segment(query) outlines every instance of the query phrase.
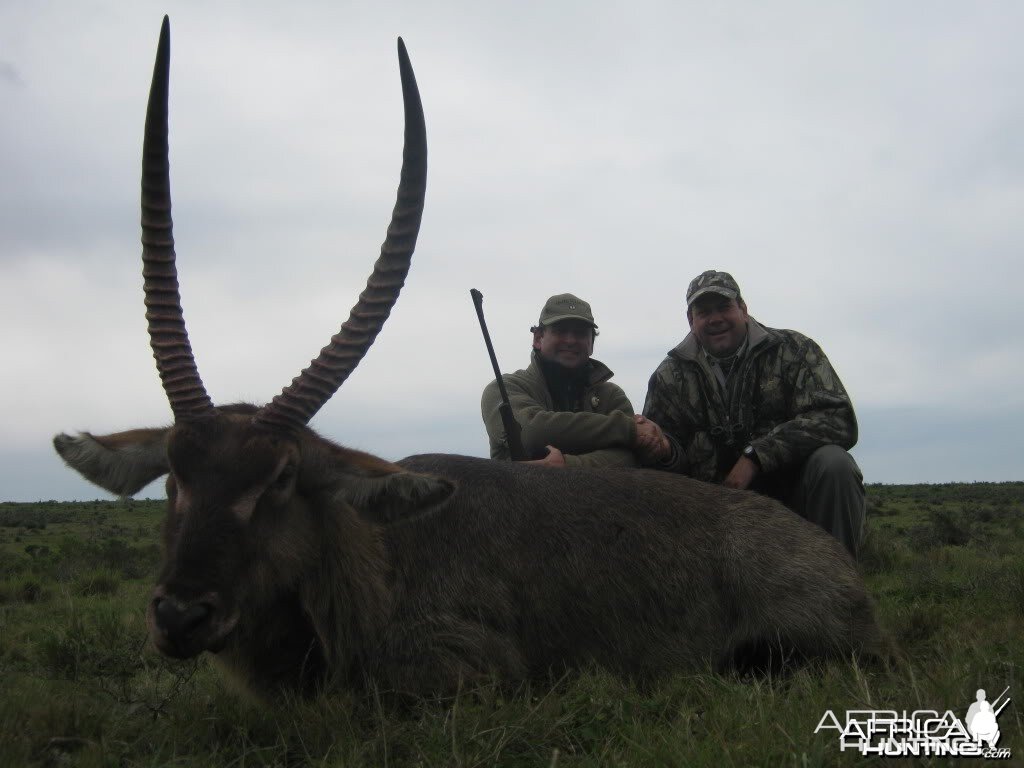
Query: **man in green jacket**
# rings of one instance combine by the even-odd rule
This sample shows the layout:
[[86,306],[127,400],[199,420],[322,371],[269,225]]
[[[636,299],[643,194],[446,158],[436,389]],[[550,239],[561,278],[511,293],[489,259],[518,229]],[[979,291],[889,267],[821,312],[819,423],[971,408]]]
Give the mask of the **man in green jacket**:
[[[528,368],[503,376],[513,414],[520,426],[523,446],[529,455],[546,455],[534,463],[555,467],[600,466],[637,466],[633,448],[641,446],[650,451],[660,430],[652,423],[637,424],[631,403],[621,388],[610,382],[613,373],[607,366],[591,357],[597,331],[590,305],[572,294],[561,294],[549,298],[542,309],[538,323],[532,328],[533,350]],[[492,381],[484,389],[481,402],[482,415],[489,439],[491,458],[508,460],[509,454],[499,410],[501,399],[496,382]]]
[[863,527],[865,496],[861,471],[847,451],[857,442],[857,423],[850,398],[821,348],[811,339],[795,331],[767,328],[749,316],[738,285],[730,274],[710,269],[692,280],[687,292],[687,316],[691,332],[670,352],[651,377],[641,422],[653,422],[662,428],[664,434],[641,454],[644,464],[732,487],[753,490],[776,498],[801,515],[827,529],[856,557]]

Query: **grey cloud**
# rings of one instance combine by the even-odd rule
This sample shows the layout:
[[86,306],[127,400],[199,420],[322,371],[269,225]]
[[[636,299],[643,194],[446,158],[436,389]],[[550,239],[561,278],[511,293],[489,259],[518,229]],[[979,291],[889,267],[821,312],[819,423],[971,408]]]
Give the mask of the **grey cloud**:
[[[393,40],[400,33],[409,45],[425,101],[430,149],[427,207],[409,281],[387,327],[343,391],[317,416],[326,434],[393,458],[419,451],[483,452],[478,393],[490,375],[467,291],[484,290],[491,333],[506,371],[526,365],[531,322],[545,296],[569,290],[586,296],[601,319],[598,351],[639,409],[653,368],[686,331],[681,298],[689,279],[706,267],[729,268],[739,279],[755,316],[769,325],[803,330],[822,342],[862,411],[861,463],[894,481],[925,479],[917,456],[935,446],[936,479],[1019,478],[1020,470],[977,447],[984,443],[1014,454],[1012,439],[985,407],[1020,408],[1021,346],[1015,333],[1024,235],[1018,208],[1024,179],[1018,136],[1024,101],[1016,82],[1024,8],[992,4],[814,4],[520,3],[515,8],[401,3],[385,7],[316,2],[284,10],[275,2],[183,7],[173,13],[171,172],[183,302],[200,368],[215,400],[268,400],[304,365],[344,319],[378,252],[392,207],[400,162],[401,114]],[[112,430],[169,419],[147,346],[139,285],[138,177],[142,114],[161,8],[146,1],[126,9],[100,1],[90,14],[38,5],[0,8],[0,48],[32,87],[7,91],[19,104],[0,121],[0,314],[14,370],[28,371],[37,385],[26,389],[19,375],[0,373],[0,402],[21,403],[0,415],[18,450],[43,469],[3,476],[0,492],[47,497],[69,482],[58,461],[28,450],[58,429]],[[958,448],[946,436],[959,431],[975,436]],[[915,452],[900,431],[924,444]]]
[[23,87],[25,83],[15,65],[9,61],[0,60],[0,80],[16,87]]

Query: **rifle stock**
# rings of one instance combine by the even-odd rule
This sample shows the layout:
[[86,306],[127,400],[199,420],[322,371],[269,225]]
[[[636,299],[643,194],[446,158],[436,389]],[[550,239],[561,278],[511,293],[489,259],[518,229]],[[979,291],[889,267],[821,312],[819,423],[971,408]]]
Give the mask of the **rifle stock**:
[[499,406],[499,413],[501,417],[506,437],[506,443],[509,449],[511,461],[524,461],[529,458],[522,443],[521,432],[521,427],[516,420],[512,412],[511,405],[507,402],[502,402]]
[[521,434],[521,428],[514,416],[501,372],[499,368],[484,317],[482,305],[483,297],[481,292],[471,288],[470,293],[474,304],[501,398],[499,413],[502,421],[509,453],[512,461],[523,461],[529,458],[522,443]]

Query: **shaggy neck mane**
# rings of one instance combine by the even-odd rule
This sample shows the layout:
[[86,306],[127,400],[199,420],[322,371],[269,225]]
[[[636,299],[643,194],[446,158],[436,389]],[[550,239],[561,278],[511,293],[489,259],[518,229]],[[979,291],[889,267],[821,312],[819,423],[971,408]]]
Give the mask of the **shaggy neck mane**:
[[344,500],[340,484],[345,482],[336,472],[337,453],[345,450],[305,428],[298,440],[302,457],[294,516],[305,521],[295,540],[278,539],[275,545],[293,553],[296,570],[288,574],[267,572],[255,590],[273,590],[274,583],[292,583],[294,588],[267,602],[252,604],[253,614],[244,617],[240,633],[220,659],[259,694],[292,689],[309,695],[325,689],[362,686],[383,629],[390,617],[392,601],[388,585],[391,573],[380,527],[366,520]]
[[380,528],[363,520],[347,505],[339,502],[335,494],[325,495],[316,501],[317,507],[325,511],[322,524],[318,561],[310,564],[310,578],[304,580],[299,598],[305,614],[309,619],[326,661],[327,673],[324,682],[328,688],[339,684],[362,685],[364,671],[378,643],[381,632],[391,612],[391,596],[387,584],[390,573]]
[[326,662],[325,686],[361,685],[392,611],[392,598],[389,586],[392,575],[381,528],[365,519],[343,499],[340,486],[346,481],[337,473],[338,459],[349,460],[354,453],[306,428],[308,439],[302,440],[304,485],[312,509],[321,510],[315,516],[318,556],[303,580],[299,599],[304,613],[308,618]]

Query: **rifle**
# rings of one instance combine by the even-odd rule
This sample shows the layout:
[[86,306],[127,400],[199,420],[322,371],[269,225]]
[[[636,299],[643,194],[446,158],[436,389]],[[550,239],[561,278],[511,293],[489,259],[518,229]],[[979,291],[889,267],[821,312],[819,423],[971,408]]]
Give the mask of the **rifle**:
[[995,708],[995,704],[1006,694],[1009,689],[1008,685],[1004,690],[991,704],[992,711],[994,716],[998,716],[1002,710],[1012,699],[1008,698],[1000,705],[998,709]]
[[506,388],[496,358],[483,313],[482,304],[483,298],[482,293],[475,289],[471,289],[470,293],[474,304],[501,398],[499,409],[506,438],[506,442],[512,461],[523,461],[529,458],[523,446],[521,436],[521,428],[513,414]]

